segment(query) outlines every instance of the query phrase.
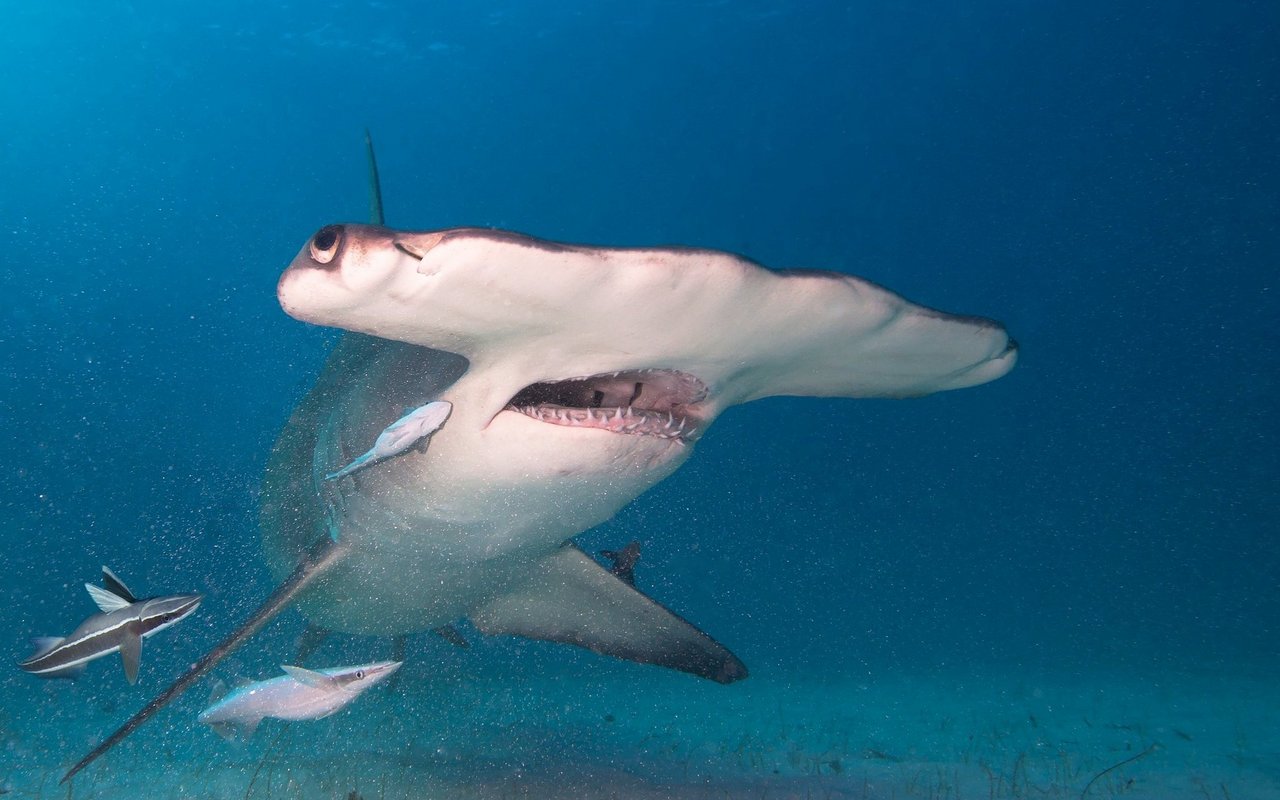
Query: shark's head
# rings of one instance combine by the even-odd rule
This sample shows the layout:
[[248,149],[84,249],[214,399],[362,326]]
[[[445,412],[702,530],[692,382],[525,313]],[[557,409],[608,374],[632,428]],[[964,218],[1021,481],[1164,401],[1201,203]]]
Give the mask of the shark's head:
[[[499,232],[468,229],[415,233],[365,225],[326,225],[309,240],[278,282],[278,297],[284,310],[297,319],[459,354],[469,362],[466,396],[450,395],[456,414],[432,448],[444,446],[466,425],[485,431],[488,441],[519,442],[517,454],[503,449],[502,458],[526,474],[541,471],[564,475],[620,470],[652,472],[650,483],[663,478],[680,463],[720,409],[709,384],[686,362],[698,339],[652,316],[654,311],[669,308],[671,299],[659,286],[619,287],[620,271],[583,257],[589,251]],[[699,311],[693,306],[680,312],[686,327]]]
[[[456,506],[476,507],[511,497],[511,509],[556,507],[578,531],[596,524],[678,467],[716,416],[730,405],[770,395],[911,396],[982,383],[1008,372],[1017,350],[1001,326],[987,320],[947,315],[915,305],[864,280],[834,273],[772,271],[726,252],[685,248],[622,249],[559,244],[503,231],[470,228],[408,233],[376,225],[327,225],[310,238],[278,282],[278,298],[285,312],[298,319],[463,356],[467,373],[439,397],[404,397],[407,406],[438,398],[453,402],[454,416],[431,444],[432,458],[469,469],[466,475],[436,473],[414,485],[442,484]],[[370,422],[355,441],[369,441],[402,410],[397,408]],[[469,493],[466,486],[507,490]]]

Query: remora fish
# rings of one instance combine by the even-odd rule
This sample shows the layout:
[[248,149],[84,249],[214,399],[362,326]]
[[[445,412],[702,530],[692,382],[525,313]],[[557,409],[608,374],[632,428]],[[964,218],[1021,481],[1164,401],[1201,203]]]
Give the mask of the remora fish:
[[[494,229],[398,230],[385,227],[371,141],[367,136],[373,225],[327,224],[306,242],[276,286],[282,310],[300,321],[346,330],[308,396],[295,409],[272,452],[263,482],[261,524],[265,557],[280,584],[247,621],[67,771],[63,783],[115,746],[294,601],[311,624],[331,630],[390,636],[434,629],[468,617],[480,631],[562,642],[727,683],[747,677],[747,667],[721,644],[589,558],[570,539],[601,522],[676,470],[724,409],[770,396],[906,398],[980,385],[1008,374],[1018,360],[1018,345],[995,320],[937,312],[852,275],[809,270],[775,271],[729,252],[683,247],[618,248],[559,243]],[[447,400],[457,411],[426,453],[402,455],[341,496],[341,538],[333,539],[326,469],[375,435],[382,420],[426,396]]]
[[339,711],[368,689],[386,679],[401,666],[401,662],[389,661],[357,666],[310,670],[295,666],[282,665],[286,675],[241,686],[215,701],[198,716],[199,721],[210,725],[220,736],[250,738],[262,719],[269,717],[293,721],[320,719]]
[[37,651],[17,666],[30,673],[44,678],[74,678],[80,675],[88,662],[120,651],[126,678],[130,684],[135,684],[140,664],[142,639],[174,624],[194,612],[202,600],[202,595],[182,595],[155,597],[139,600],[109,568],[102,566],[104,589],[87,583],[85,587],[102,612],[90,617],[65,638],[49,637],[36,639]]
[[408,412],[390,425],[378,436],[372,448],[339,470],[324,477],[326,481],[337,480],[371,464],[400,454],[440,429],[448,418],[453,406],[449,402],[437,401],[423,405]]

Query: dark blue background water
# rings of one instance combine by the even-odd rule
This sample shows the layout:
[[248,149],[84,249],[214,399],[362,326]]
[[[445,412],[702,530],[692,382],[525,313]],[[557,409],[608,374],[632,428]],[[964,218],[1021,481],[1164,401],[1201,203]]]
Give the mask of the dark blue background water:
[[[7,571],[0,610],[10,656],[25,656],[27,635],[60,633],[89,608],[78,586],[107,561],[141,591],[205,590],[210,596],[193,636],[208,642],[267,592],[255,531],[257,483],[271,442],[336,337],[285,318],[274,301],[274,280],[310,234],[326,222],[367,218],[362,129],[369,125],[379,144],[389,224],[406,228],[497,224],[548,238],[609,244],[681,243],[740,251],[768,264],[854,271],[928,305],[1003,319],[1024,347],[1020,367],[992,386],[901,403],[775,399],[727,413],[683,471],[584,541],[594,547],[643,540],[642,585],[738,651],[755,670],[829,672],[987,662],[1097,666],[1273,664],[1277,658],[1278,354],[1280,6],[1273,3],[987,3],[967,4],[670,3],[308,4],[9,4],[0,33],[0,218],[3,246],[0,527]],[[546,659],[544,669],[589,669],[584,658]],[[537,660],[531,648],[510,644],[490,653]]]

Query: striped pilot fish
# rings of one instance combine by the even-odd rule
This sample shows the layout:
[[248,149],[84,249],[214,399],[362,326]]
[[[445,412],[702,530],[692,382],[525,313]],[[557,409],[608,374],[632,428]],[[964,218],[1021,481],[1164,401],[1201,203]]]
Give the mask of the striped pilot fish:
[[365,691],[386,679],[400,667],[402,662],[379,662],[365,665],[311,670],[296,666],[282,665],[285,675],[240,686],[229,693],[220,684],[216,686],[212,704],[198,716],[199,721],[208,724],[223,738],[239,737],[246,739],[252,736],[261,720],[268,717],[292,721],[312,720],[328,716],[342,709]]
[[67,637],[43,637],[35,639],[36,651],[18,666],[26,672],[45,678],[78,678],[88,662],[120,651],[126,678],[130,684],[136,683],[140,664],[142,640],[147,637],[183,619],[195,611],[202,599],[202,595],[177,595],[138,599],[110,569],[103,566],[103,588],[86,583],[85,587],[101,611],[85,620]]

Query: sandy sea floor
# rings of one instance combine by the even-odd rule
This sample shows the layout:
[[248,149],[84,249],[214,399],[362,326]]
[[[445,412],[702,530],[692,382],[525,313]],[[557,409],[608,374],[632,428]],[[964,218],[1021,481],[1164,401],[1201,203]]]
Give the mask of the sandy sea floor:
[[247,745],[224,742],[193,719],[208,688],[194,691],[65,787],[57,784],[64,769],[158,689],[159,681],[126,694],[121,677],[100,665],[79,683],[7,680],[0,729],[5,745],[0,784],[14,798],[508,798],[1136,798],[1239,800],[1280,796],[1280,683],[1266,674],[1023,674],[978,673],[882,674],[824,679],[758,674],[735,686],[722,687],[659,670],[620,664],[551,675],[537,663],[521,669],[429,674],[425,665],[408,663],[397,684],[380,687],[329,719],[306,723],[266,722]]

